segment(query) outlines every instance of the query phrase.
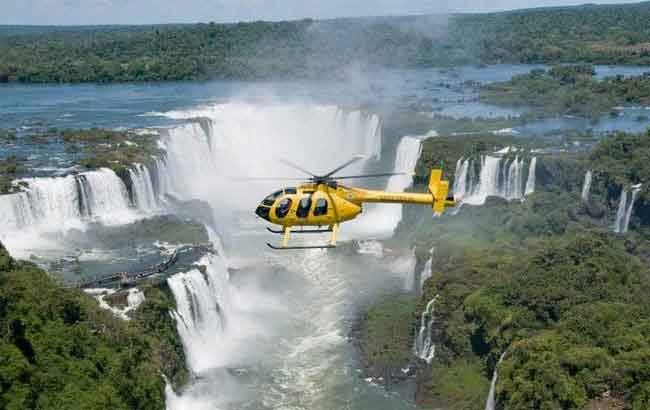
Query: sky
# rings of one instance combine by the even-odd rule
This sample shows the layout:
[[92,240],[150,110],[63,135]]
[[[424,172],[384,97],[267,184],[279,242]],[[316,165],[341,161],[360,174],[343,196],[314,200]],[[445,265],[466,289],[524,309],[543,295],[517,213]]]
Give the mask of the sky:
[[177,23],[200,22],[224,22],[262,20],[278,20],[308,18],[326,18],[389,15],[402,15],[459,12],[480,12],[589,3],[628,3],[630,0],[584,1],[557,0],[355,0],[0,0],[0,24],[60,25],[127,24]]

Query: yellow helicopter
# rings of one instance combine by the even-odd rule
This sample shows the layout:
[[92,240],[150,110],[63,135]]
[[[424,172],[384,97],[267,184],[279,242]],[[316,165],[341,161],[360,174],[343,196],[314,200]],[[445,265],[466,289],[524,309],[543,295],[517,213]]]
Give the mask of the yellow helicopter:
[[[282,226],[282,230],[267,228],[270,232],[283,235],[282,246],[277,246],[267,243],[270,248],[277,250],[325,248],[335,248],[336,246],[340,223],[354,219],[360,214],[364,203],[392,203],[430,205],[435,215],[441,215],[446,207],[456,206],[453,198],[448,198],[449,182],[442,180],[442,169],[431,169],[428,186],[429,193],[415,193],[391,192],[344,186],[337,181],[347,179],[386,177],[397,175],[407,175],[403,173],[390,173],[338,176],[333,175],[364,157],[355,157],[325,175],[316,175],[289,161],[280,161],[309,175],[304,184],[279,190],[266,197],[255,210],[256,215],[274,224]],[[328,245],[312,246],[288,246],[291,233],[302,234],[331,232],[331,238]],[[256,178],[270,180],[287,179],[296,180],[296,178]],[[316,227],[316,229],[291,229],[294,227]]]

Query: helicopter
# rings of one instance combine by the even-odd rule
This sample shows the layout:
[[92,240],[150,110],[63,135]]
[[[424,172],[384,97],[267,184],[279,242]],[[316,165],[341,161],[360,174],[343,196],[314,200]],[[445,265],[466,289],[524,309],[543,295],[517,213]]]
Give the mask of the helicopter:
[[[446,207],[451,207],[457,205],[452,196],[448,198],[449,182],[442,180],[442,169],[431,169],[428,184],[428,193],[387,192],[382,190],[374,190],[343,185],[339,181],[349,179],[387,177],[398,175],[409,175],[405,173],[385,173],[356,175],[334,176],[340,171],[364,157],[357,156],[324,175],[316,175],[286,160],[280,161],[310,176],[300,180],[304,183],[296,187],[286,187],[276,191],[266,197],[254,211],[257,216],[283,228],[278,231],[267,227],[268,232],[283,235],[281,247],[266,243],[270,248],[276,250],[309,249],[324,249],[336,247],[340,224],[353,219],[362,213],[363,203],[389,203],[430,205],[435,215],[441,215]],[[289,246],[289,239],[292,234],[303,234],[331,233],[330,241],[327,245],[304,246]],[[254,178],[266,180],[299,180],[296,178]]]

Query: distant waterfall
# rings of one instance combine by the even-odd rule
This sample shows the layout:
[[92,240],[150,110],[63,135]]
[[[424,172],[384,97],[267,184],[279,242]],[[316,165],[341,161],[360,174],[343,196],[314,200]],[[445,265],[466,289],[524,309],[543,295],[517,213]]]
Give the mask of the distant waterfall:
[[623,188],[621,195],[614,225],[614,233],[626,233],[628,230],[630,220],[634,204],[641,189],[641,183],[632,187],[632,193],[628,204],[628,193],[627,189]]
[[432,329],[435,322],[435,304],[440,295],[437,295],[428,302],[424,311],[421,316],[420,328],[416,336],[414,348],[414,354],[421,359],[426,361],[427,363],[431,363],[435,355],[435,346],[432,340]]
[[[175,119],[191,119],[200,117],[209,119],[211,126],[205,127],[195,121],[170,129],[163,139],[167,154],[164,162],[169,178],[160,185],[168,184],[165,190],[185,199],[203,199],[209,202],[219,201],[224,205],[229,201],[228,206],[247,210],[260,200],[259,193],[277,189],[277,182],[255,181],[255,189],[242,191],[242,181],[237,181],[232,177],[294,177],[301,178],[305,175],[279,162],[277,158],[288,158],[315,173],[327,172],[344,160],[360,154],[367,159],[354,164],[345,171],[350,174],[361,173],[369,160],[377,160],[381,153],[381,122],[377,115],[356,111],[348,111],[335,106],[292,104],[262,105],[238,103],[228,103],[203,107],[193,110],[168,112],[166,116]],[[222,195],[236,190],[238,195]]]
[[[532,158],[528,164],[528,169],[526,173],[525,159],[518,156],[507,160],[502,157],[487,155],[482,155],[478,161],[470,158],[458,160],[453,188],[455,199],[471,205],[483,205],[489,196],[499,197],[509,200],[521,200],[524,196],[534,192],[535,184],[536,158]],[[525,185],[523,179],[526,175]]]
[[0,220],[5,231],[42,226],[50,230],[57,230],[72,226],[77,226],[82,219],[92,219],[104,222],[116,222],[122,220],[129,211],[129,202],[126,187],[120,178],[110,169],[103,168],[98,170],[63,177],[41,178],[27,178],[20,181],[26,185],[25,192],[0,196]]
[[166,280],[175,297],[177,308],[172,314],[176,320],[177,328],[183,343],[189,366],[193,372],[197,373],[218,366],[214,361],[221,356],[219,352],[221,348],[219,341],[227,325],[227,313],[230,306],[229,285],[229,274],[225,265],[219,255],[210,255],[202,258],[197,267],[187,272],[177,274]]
[[587,170],[585,174],[584,182],[583,184],[581,196],[582,200],[586,202],[589,198],[591,185],[592,181],[592,172],[591,170]]
[[530,162],[527,181],[525,188],[524,195],[532,194],[535,190],[536,176],[536,168],[537,158],[533,157]]
[[498,375],[498,367],[501,363],[506,355],[506,350],[501,355],[494,369],[493,376],[491,381],[490,388],[486,402],[485,410],[495,410],[496,406],[496,386]]
[[429,257],[425,263],[420,278],[420,290],[422,290],[425,282],[428,279],[432,276],[432,268],[433,256],[435,249],[435,247],[429,251]]
[[157,196],[154,187],[154,181],[150,172],[147,166],[140,164],[136,164],[131,168],[129,170],[129,176],[131,180],[131,187],[134,204],[138,209],[145,210],[151,210],[157,208]]

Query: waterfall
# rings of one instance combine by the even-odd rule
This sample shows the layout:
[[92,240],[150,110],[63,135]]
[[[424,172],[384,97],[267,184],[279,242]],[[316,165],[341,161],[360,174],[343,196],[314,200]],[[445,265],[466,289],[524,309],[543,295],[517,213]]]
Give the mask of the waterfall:
[[466,193],[472,191],[467,189],[467,181],[468,175],[469,161],[463,161],[461,157],[457,162],[453,187],[454,198],[456,201],[460,201]]
[[617,212],[615,219],[614,230],[615,233],[622,233],[623,225],[626,213],[627,195],[627,190],[623,189],[620,197],[619,204]]
[[[352,233],[357,236],[389,237],[393,234],[394,230],[402,219],[403,211],[403,206],[398,204],[368,204],[364,206],[364,212],[356,219],[347,223],[344,235],[348,235]],[[393,192],[402,192],[412,184],[412,177],[410,174],[414,171],[421,152],[421,141],[418,137],[405,136],[400,139],[393,167],[393,172],[398,173],[406,173],[406,175],[399,175],[391,176],[388,181],[385,190]]]
[[440,295],[437,295],[428,302],[424,311],[421,316],[421,321],[420,328],[416,336],[414,347],[414,354],[421,359],[426,361],[429,365],[435,356],[435,346],[432,340],[432,330],[435,320],[435,303]]
[[134,164],[134,166],[128,170],[132,185],[131,186],[134,205],[141,210],[154,210],[157,206],[157,199],[156,192],[154,188],[154,180],[147,166],[140,164]]
[[506,350],[501,355],[496,365],[495,366],[490,386],[490,388],[486,402],[485,410],[495,410],[496,406],[496,386],[498,375],[498,367],[501,363],[506,355]]
[[626,233],[628,230],[630,220],[634,204],[641,189],[641,184],[636,185],[632,186],[632,193],[628,204],[628,191],[624,188],[622,191],[616,215],[614,226],[614,233]]
[[592,179],[592,172],[591,170],[587,170],[585,174],[585,176],[582,190],[581,197],[583,201],[588,201],[589,198]]
[[632,191],[628,204],[628,193],[627,189],[623,188],[620,198],[614,225],[614,233],[626,233],[628,230],[630,220],[634,204],[641,189],[642,184],[638,184],[631,187]]
[[[335,106],[292,104],[259,105],[242,103],[229,103],[207,106],[194,110],[169,112],[164,115],[175,119],[208,118],[212,124],[211,129],[192,122],[170,129],[162,139],[167,151],[164,165],[169,176],[165,190],[185,199],[201,199],[239,209],[249,209],[259,202],[260,192],[268,193],[277,188],[277,182],[254,181],[255,189],[243,190],[241,180],[237,181],[234,177],[290,177],[303,178],[305,175],[281,163],[277,158],[288,158],[315,173],[328,172],[342,161],[361,154],[367,161],[360,161],[346,169],[346,173],[352,174],[361,173],[368,161],[378,159],[381,152],[381,124],[378,116],[357,111],[347,111]],[[223,195],[225,192],[237,192],[237,195]]]
[[454,198],[470,205],[483,205],[489,196],[499,197],[509,200],[521,200],[524,196],[534,192],[535,182],[536,158],[532,158],[528,165],[528,177],[524,184],[524,172],[525,160],[517,156],[511,160],[496,156],[484,155],[479,158],[479,172],[477,178],[475,173],[476,163],[472,158],[457,161],[454,183]]
[[431,277],[432,275],[432,267],[433,255],[436,247],[432,247],[429,252],[429,257],[425,263],[420,278],[420,291],[422,291],[425,281]]
[[176,321],[178,331],[182,341],[190,369],[195,373],[199,373],[208,369],[218,367],[221,347],[219,341],[227,326],[227,317],[230,306],[229,283],[229,273],[220,255],[209,255],[203,257],[198,263],[196,267],[186,272],[177,274],[166,280],[176,300],[177,308],[172,314]]
[[1,216],[5,233],[9,230],[18,230],[31,227],[42,227],[59,230],[71,226],[79,226],[79,221],[84,218],[90,218],[106,222],[120,219],[129,209],[128,197],[125,185],[117,175],[110,169],[103,168],[98,170],[62,177],[26,178],[19,181],[27,185],[24,192],[0,196],[0,204]]
[[536,168],[537,158],[533,157],[530,162],[529,167],[527,180],[525,188],[524,195],[529,195],[535,191],[536,175]]

